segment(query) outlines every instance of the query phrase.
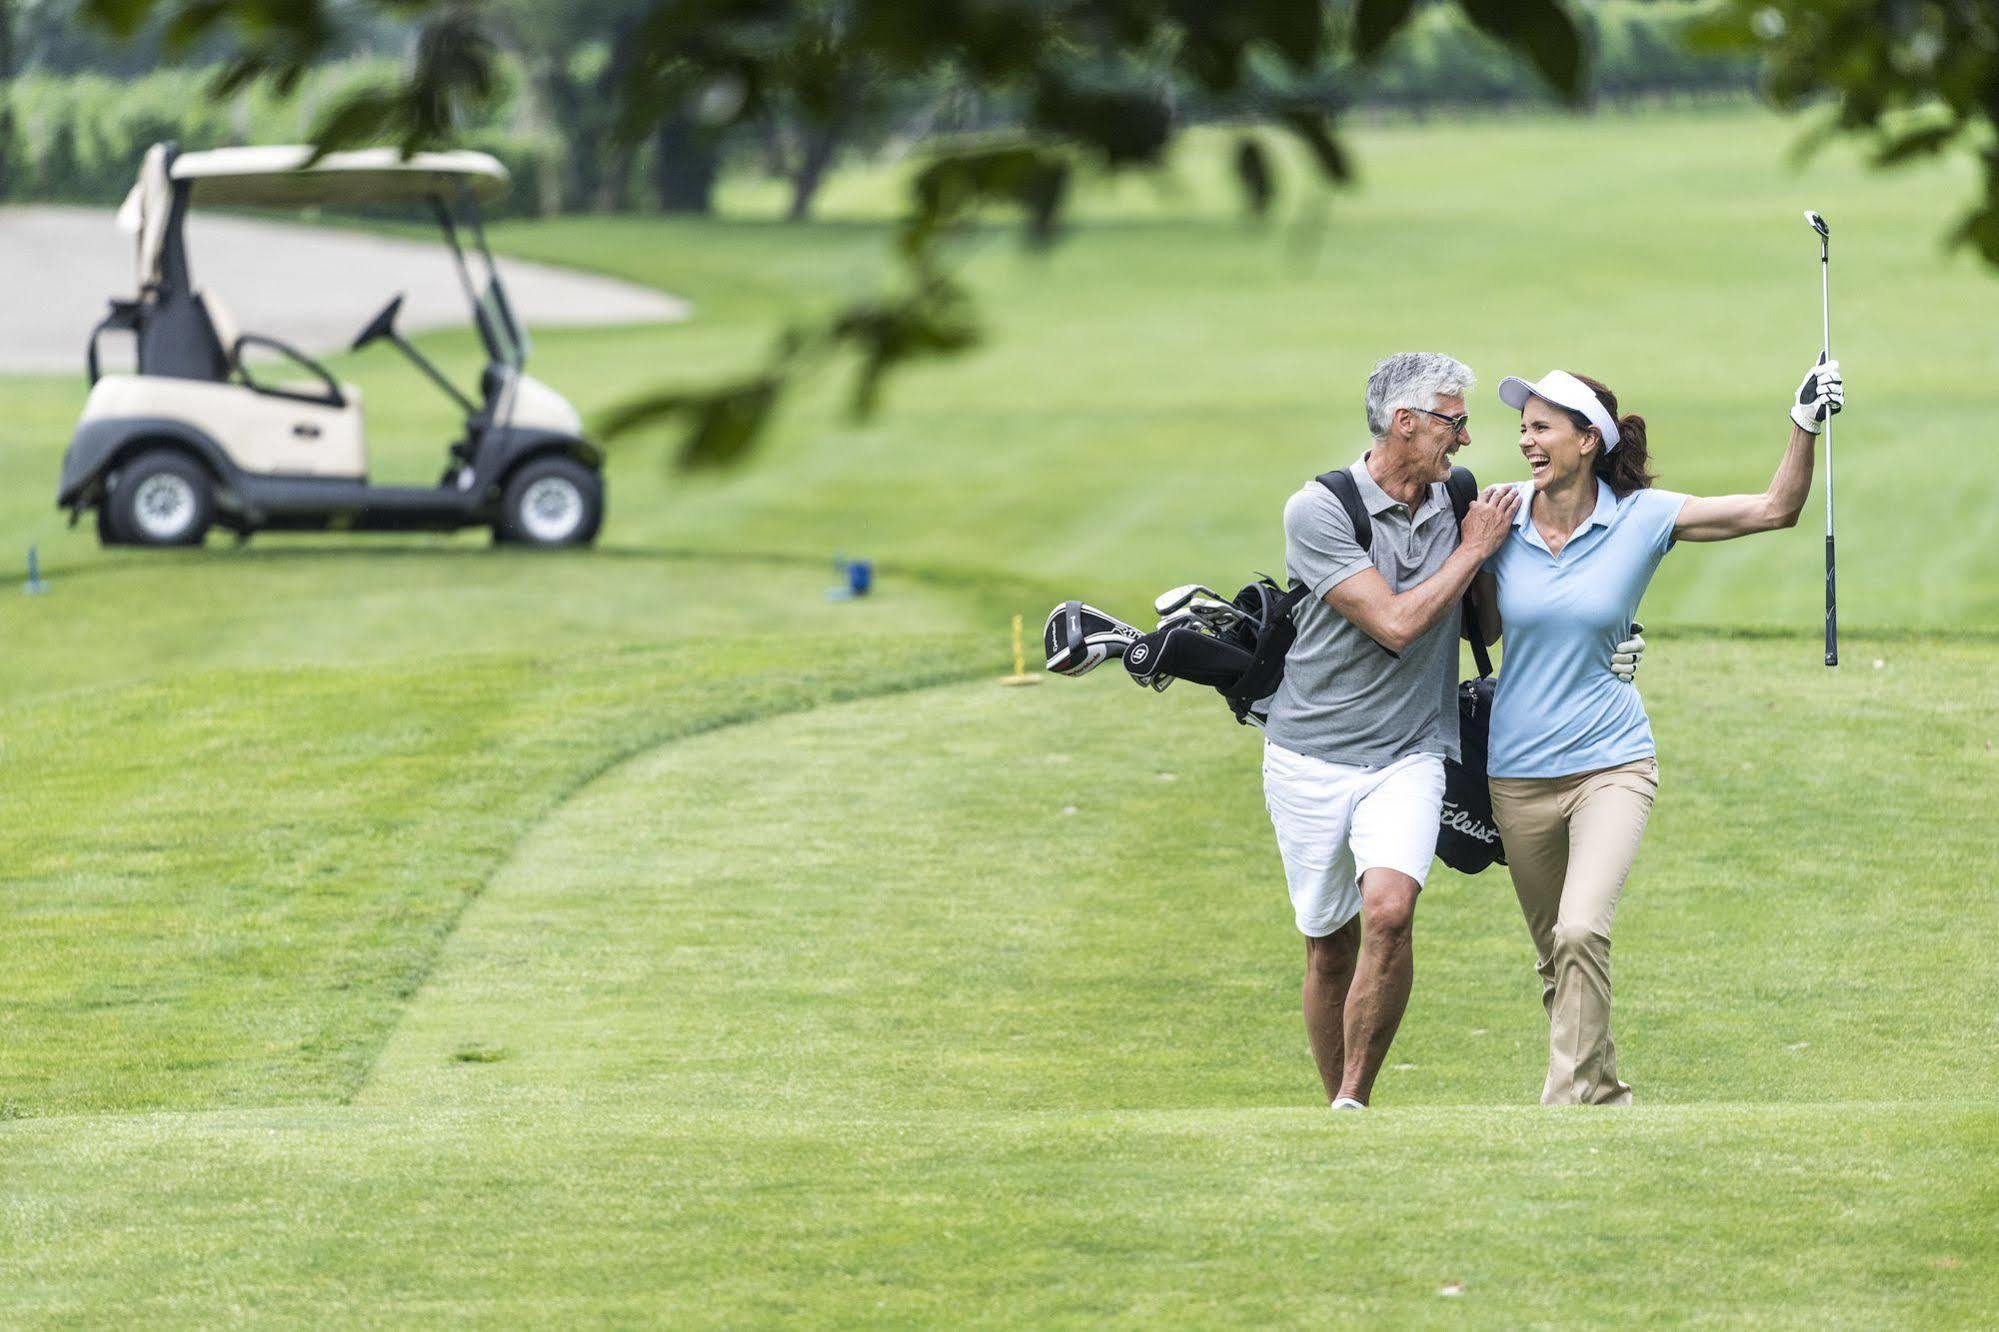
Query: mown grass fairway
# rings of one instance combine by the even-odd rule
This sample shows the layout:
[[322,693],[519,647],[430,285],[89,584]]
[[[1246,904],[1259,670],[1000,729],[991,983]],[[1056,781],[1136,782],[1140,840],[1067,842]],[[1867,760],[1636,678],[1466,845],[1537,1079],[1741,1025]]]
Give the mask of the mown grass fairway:
[[[459,540],[258,540],[166,557],[102,553],[47,509],[80,381],[0,384],[0,569],[38,542],[51,594],[0,593],[0,884],[0,1324],[682,1324],[1561,1324],[1986,1325],[1999,1290],[1999,974],[1991,812],[1999,808],[1999,494],[1964,438],[1994,408],[1995,280],[1935,248],[1967,172],[1876,178],[1831,157],[1812,188],[1781,164],[1791,129],[1748,113],[1379,130],[1359,136],[1365,192],[1336,199],[1310,264],[1292,233],[1244,227],[1190,162],[1188,197],[1160,206],[1127,189],[1097,200],[1054,256],[1024,259],[997,233],[971,259],[994,329],[986,353],[897,380],[884,417],[845,423],[837,378],[809,385],[754,469],[721,479],[669,480],[644,442],[615,455],[604,550],[540,560]],[[1299,955],[1258,785],[1256,737],[1189,685],[1155,697],[1112,675],[1005,690],[1007,616],[1079,594],[1132,614],[1161,586],[1279,567],[1278,507],[1301,479],[1359,452],[1359,384],[1379,353],[1439,345],[1497,378],[1566,363],[1603,377],[1649,419],[1668,487],[1760,489],[1782,444],[1782,402],[1817,345],[1815,255],[1797,209],[1820,206],[1842,238],[1835,331],[1854,406],[1839,426],[1844,667],[1820,667],[1817,508],[1794,533],[1671,555],[1644,611],[1655,646],[1640,677],[1661,743],[1663,795],[1618,924],[1619,1043],[1635,1111],[1541,1111],[1542,1030],[1528,942],[1503,874],[1434,876],[1420,915],[1416,996],[1368,1114],[1326,1112],[1296,1014]],[[881,179],[857,175],[822,225],[580,221],[503,228],[507,248],[649,280],[697,302],[687,327],[542,334],[533,368],[594,411],[649,383],[749,366],[788,311],[854,291],[882,264]],[[438,466],[445,416],[403,368],[360,357],[384,477],[421,478]],[[1521,475],[1503,412],[1481,389],[1469,462],[1490,480]],[[874,599],[827,602],[837,551],[885,562]],[[470,344],[446,335],[425,345],[463,368]]]

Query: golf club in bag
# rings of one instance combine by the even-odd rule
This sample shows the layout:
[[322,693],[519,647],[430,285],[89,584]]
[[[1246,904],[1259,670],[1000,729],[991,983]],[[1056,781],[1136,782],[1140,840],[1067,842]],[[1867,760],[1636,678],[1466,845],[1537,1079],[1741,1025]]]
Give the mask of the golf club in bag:
[[1263,725],[1269,700],[1282,676],[1284,658],[1297,632],[1289,614],[1304,589],[1283,590],[1267,577],[1260,577],[1229,600],[1197,584],[1175,589],[1159,597],[1154,608],[1163,612],[1158,628],[1148,634],[1085,602],[1067,601],[1054,608],[1044,625],[1044,651],[1049,671],[1078,677],[1110,659],[1121,660],[1134,682],[1161,690],[1175,678],[1217,689],[1241,724]]
[[[1824,417],[1826,529],[1825,548],[1825,641],[1824,664],[1828,667],[1838,666],[1835,565],[1833,435],[1832,414]],[[1829,312],[1829,226],[1817,210],[1807,210],[1803,216],[1819,238],[1821,253],[1822,297],[1822,364],[1831,358]]]

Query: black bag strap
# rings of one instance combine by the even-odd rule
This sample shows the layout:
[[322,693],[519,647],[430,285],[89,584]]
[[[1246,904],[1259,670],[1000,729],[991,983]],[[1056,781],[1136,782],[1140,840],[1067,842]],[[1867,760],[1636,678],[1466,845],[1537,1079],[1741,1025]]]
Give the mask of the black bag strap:
[[[1465,593],[1461,613],[1461,635],[1470,645],[1479,677],[1483,679],[1493,675],[1490,656],[1479,629],[1476,595],[1476,579]],[[1478,494],[1476,478],[1468,468],[1454,466],[1445,484],[1456,520],[1461,524],[1471,504]]]
[[1315,479],[1339,500],[1350,519],[1357,544],[1365,551],[1371,552],[1372,535],[1370,517],[1350,470],[1343,468],[1321,474]]
[[1454,465],[1446,482],[1447,493],[1456,519],[1461,524],[1478,491],[1476,478],[1469,469]]

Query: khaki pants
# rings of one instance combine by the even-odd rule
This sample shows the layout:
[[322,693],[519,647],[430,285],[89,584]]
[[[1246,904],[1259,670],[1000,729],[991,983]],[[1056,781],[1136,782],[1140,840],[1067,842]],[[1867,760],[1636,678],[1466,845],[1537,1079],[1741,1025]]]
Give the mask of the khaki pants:
[[1542,1104],[1630,1104],[1632,1090],[1618,1078],[1610,1022],[1610,928],[1617,902],[1639,845],[1657,790],[1657,761],[1649,758],[1616,767],[1560,778],[1491,778],[1490,792],[1513,883],[1535,947],[1550,1031],[1549,1066]]

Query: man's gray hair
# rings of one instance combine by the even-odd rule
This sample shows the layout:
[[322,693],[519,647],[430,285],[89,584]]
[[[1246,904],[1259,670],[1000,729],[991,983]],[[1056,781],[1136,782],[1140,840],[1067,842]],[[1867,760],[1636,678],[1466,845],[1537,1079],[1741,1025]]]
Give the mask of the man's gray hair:
[[1385,439],[1395,411],[1402,408],[1431,409],[1437,397],[1444,395],[1466,395],[1476,383],[1474,372],[1463,363],[1445,354],[1430,352],[1398,353],[1378,362],[1368,381],[1365,403],[1367,425],[1372,439]]

